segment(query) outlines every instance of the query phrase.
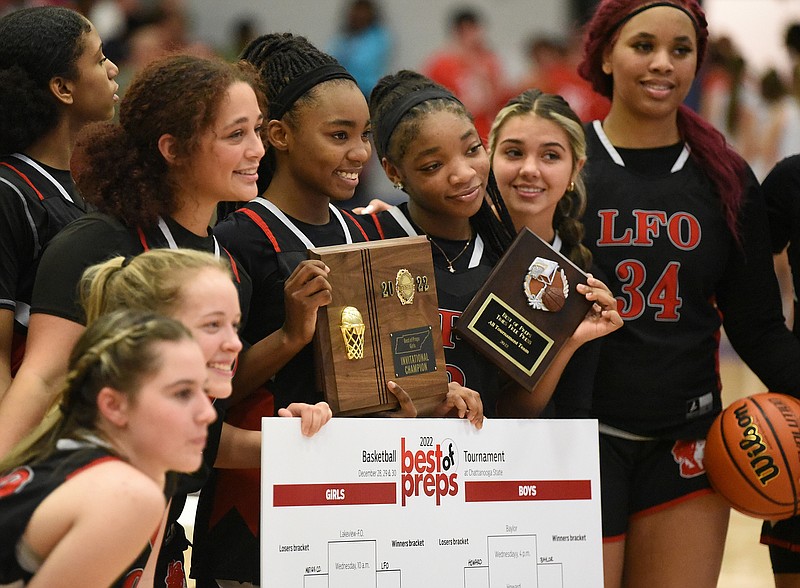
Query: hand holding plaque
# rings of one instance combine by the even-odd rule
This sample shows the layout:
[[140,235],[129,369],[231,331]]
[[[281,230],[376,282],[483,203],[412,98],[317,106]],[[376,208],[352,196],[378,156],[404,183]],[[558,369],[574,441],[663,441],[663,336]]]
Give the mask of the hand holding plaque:
[[459,319],[455,329],[461,337],[469,342],[523,387],[530,390],[534,387],[560,349],[584,318],[593,304],[575,290],[578,283],[586,284],[587,276],[578,267],[525,227],[518,235]]
[[440,403],[447,394],[447,376],[443,350],[434,273],[429,243],[424,236],[310,249],[309,256],[313,259],[320,259],[331,269],[328,279],[332,287],[332,302],[319,310],[314,340],[319,380],[326,399],[336,415],[367,414],[396,408],[399,404],[386,387],[386,381],[394,380],[409,394],[418,410],[424,411]]

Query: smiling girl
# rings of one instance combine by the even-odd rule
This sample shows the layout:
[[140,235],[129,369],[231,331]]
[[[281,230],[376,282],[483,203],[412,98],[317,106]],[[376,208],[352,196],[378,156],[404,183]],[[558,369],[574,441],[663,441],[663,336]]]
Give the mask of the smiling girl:
[[[582,242],[584,231],[582,219],[586,206],[587,196],[582,173],[586,158],[586,138],[580,119],[562,97],[531,89],[513,98],[496,115],[489,137],[491,163],[498,187],[516,228],[527,227],[582,269],[591,274],[587,282],[593,287],[604,290],[610,298],[610,293],[604,283],[596,278],[599,268],[593,265],[591,252]],[[583,342],[607,334],[608,323],[585,321],[565,344],[567,350],[574,349],[574,354],[565,366],[551,400],[541,416],[568,418],[588,417],[591,411],[593,380],[598,360],[601,341]],[[609,315],[617,326],[622,324],[616,310],[609,310]],[[567,360],[566,353],[557,358],[562,362]]]
[[152,63],[137,76],[121,103],[119,123],[98,124],[82,140],[76,177],[78,187],[98,210],[72,223],[53,240],[42,258],[34,290],[26,357],[0,408],[0,454],[4,453],[42,418],[66,371],[67,355],[82,331],[84,319],[77,296],[77,285],[85,268],[113,256],[137,254],[148,249],[185,247],[213,253],[231,264],[243,299],[249,296],[249,280],[217,241],[208,226],[219,200],[245,201],[255,196],[258,163],[265,150],[260,135],[262,117],[255,75],[251,70],[224,62],[188,56],[172,56]]
[[[270,106],[264,132],[269,149],[258,172],[262,195],[229,215],[215,227],[215,233],[253,279],[253,295],[248,320],[241,334],[247,340],[263,340],[271,345],[272,352],[260,365],[240,366],[233,391],[238,403],[229,414],[228,421],[244,428],[260,429],[260,419],[297,402],[315,404],[323,399],[316,387],[311,342],[315,328],[317,308],[331,301],[327,267],[322,262],[306,260],[308,247],[367,241],[367,234],[359,221],[330,204],[351,198],[371,152],[369,115],[365,100],[351,75],[330,56],[318,50],[304,38],[287,33],[260,36],[246,47],[241,57],[259,70]],[[259,469],[244,470],[218,470],[203,491],[198,508],[192,569],[199,582],[259,582]],[[268,382],[268,389],[257,387]]]
[[[742,158],[728,147],[720,133],[682,104],[705,55],[709,27],[697,1],[602,0],[589,24],[580,71],[596,90],[613,101],[607,117],[588,126],[586,241],[618,300],[625,326],[604,340],[594,388],[593,416],[599,418],[605,578],[608,587],[645,585],[715,587],[720,569],[730,507],[711,489],[703,468],[704,436],[721,407],[718,358],[721,325],[739,355],[772,391],[800,394],[800,346],[785,327],[772,263],[765,211],[757,182]],[[758,303],[754,303],[751,286],[758,283]]]

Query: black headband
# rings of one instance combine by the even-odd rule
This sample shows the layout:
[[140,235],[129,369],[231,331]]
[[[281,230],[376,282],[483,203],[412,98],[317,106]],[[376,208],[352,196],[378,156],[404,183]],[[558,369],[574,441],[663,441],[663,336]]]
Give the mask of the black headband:
[[323,82],[335,79],[347,79],[355,82],[354,77],[343,67],[337,63],[330,63],[303,73],[289,82],[269,104],[269,119],[274,120],[280,120],[299,98],[312,88]]
[[381,156],[386,155],[391,137],[396,127],[405,114],[409,112],[412,108],[426,101],[436,99],[443,99],[461,103],[450,91],[435,87],[431,87],[418,91],[409,93],[396,102],[383,117],[377,127],[377,135],[379,139],[378,152]]
[[685,13],[691,20],[696,32],[699,32],[699,26],[696,17],[685,7],[675,2],[663,1],[656,1],[658,2],[646,3],[631,12],[624,17],[611,28],[608,34],[609,38],[628,21],[640,13],[651,8],[662,6],[672,7]]

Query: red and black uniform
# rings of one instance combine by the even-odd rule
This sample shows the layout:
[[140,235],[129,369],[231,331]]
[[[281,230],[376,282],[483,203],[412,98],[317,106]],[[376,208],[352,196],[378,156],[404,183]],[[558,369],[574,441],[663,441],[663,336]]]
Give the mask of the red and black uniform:
[[[793,331],[796,337],[800,338],[800,315],[797,296],[800,291],[800,155],[794,155],[779,162],[763,181],[762,188],[767,206],[770,233],[772,241],[772,251],[777,254],[787,248],[788,259],[792,274],[794,298]],[[768,545],[774,573],[800,574],[800,516],[772,523],[766,520],[762,528],[761,543]]]
[[0,308],[12,310],[15,315],[11,362],[12,374],[16,372],[22,360],[30,310],[31,299],[36,273],[43,248],[64,226],[86,213],[86,205],[77,192],[69,171],[53,169],[19,153],[0,158]]
[[[480,393],[485,415],[491,417],[496,415],[496,404],[501,383],[500,371],[488,360],[471,346],[456,335],[454,328],[459,317],[488,277],[499,258],[499,254],[486,245],[480,234],[476,234],[469,244],[465,241],[454,241],[436,238],[436,242],[444,251],[431,246],[439,307],[443,344],[449,379]],[[410,218],[406,203],[378,214],[378,222],[386,239],[426,234]],[[458,256],[453,263],[454,272],[449,271],[449,262]]]
[[[247,341],[258,341],[282,327],[285,317],[284,284],[300,262],[308,258],[308,248],[367,241],[375,234],[368,218],[358,217],[330,206],[330,221],[324,225],[311,225],[287,216],[270,201],[259,197],[230,215],[215,227],[215,233],[241,264],[253,282],[253,295],[247,323],[241,334]],[[198,588],[214,585],[214,578],[259,583],[259,537],[260,473],[259,469],[247,470],[226,469],[215,471],[200,496],[193,542],[192,576],[198,580]],[[316,403],[324,399],[316,384],[312,345],[307,345],[267,383],[268,391],[262,389],[230,409],[226,420],[237,427],[260,431],[261,417],[274,415],[274,410],[295,402]]]
[[[156,226],[145,228],[128,228],[115,219],[105,214],[93,212],[71,223],[54,238],[42,257],[33,295],[32,311],[56,316],[78,323],[83,323],[85,318],[78,299],[78,285],[84,269],[117,256],[134,256],[153,248],[185,248],[208,252],[230,260],[243,314],[243,322],[249,304],[251,289],[249,276],[219,243],[210,229],[207,237],[195,235],[170,218],[160,219]],[[183,552],[189,545],[182,527],[177,521],[189,493],[198,491],[203,485],[215,461],[226,407],[225,401],[215,400],[214,405],[218,418],[209,426],[209,435],[203,457],[204,467],[194,475],[179,475],[177,488],[171,496],[172,501],[163,543],[159,555],[156,577],[171,582],[164,585],[172,586],[176,576],[184,577]]]
[[[36,572],[42,562],[26,561],[22,537],[33,514],[42,502],[61,485],[94,465],[118,459],[102,446],[80,441],[63,439],[58,442],[56,452],[39,463],[18,467],[0,478],[0,563],[0,585],[10,585],[15,582],[21,582],[20,586],[24,586]],[[113,587],[128,588],[135,585],[141,575],[150,550],[148,545],[136,560],[133,566],[114,583]]]
[[[451,241],[437,238],[436,242],[445,252],[431,246],[436,282],[444,350],[449,379],[479,392],[483,403],[484,413],[489,417],[497,416],[496,406],[501,387],[507,379],[488,359],[456,335],[454,329],[456,322],[488,277],[499,258],[499,253],[486,246],[480,235],[476,236],[467,248],[465,241]],[[598,359],[600,341],[591,341],[577,350],[565,368],[550,401],[541,414],[540,418],[585,418],[590,414],[592,377]],[[378,214],[377,225],[385,238],[394,238],[426,234],[411,221],[406,203]],[[558,251],[561,247],[561,240],[557,237],[552,244]],[[449,261],[458,256],[453,265],[454,273],[449,270]]]
[[587,127],[588,161],[585,170],[589,199],[585,218],[587,246],[592,250],[595,264],[608,276],[610,289],[617,298],[625,326],[604,338],[594,388],[593,413],[601,424],[601,472],[604,534],[607,538],[624,535],[628,517],[697,492],[710,492],[702,464],[705,433],[721,407],[718,361],[720,326],[724,326],[733,347],[762,380],[775,391],[800,392],[800,347],[784,326],[769,245],[765,209],[757,182],[750,172],[738,221],[738,243],[725,222],[719,198],[711,182],[683,144],[653,149],[616,149],[606,137],[598,120]]

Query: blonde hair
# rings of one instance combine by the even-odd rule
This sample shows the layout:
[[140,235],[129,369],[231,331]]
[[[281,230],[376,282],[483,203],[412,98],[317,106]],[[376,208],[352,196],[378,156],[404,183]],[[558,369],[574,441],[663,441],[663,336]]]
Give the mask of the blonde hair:
[[116,257],[86,269],[80,282],[80,296],[88,325],[106,313],[123,308],[149,310],[170,316],[181,303],[181,289],[190,275],[208,268],[216,269],[232,277],[229,264],[209,253],[188,249],[154,249],[131,258]]
[[[579,161],[586,158],[586,139],[581,120],[565,100],[559,95],[544,93],[537,89],[528,89],[510,100],[496,116],[489,134],[490,159],[493,161],[499,133],[506,122],[513,117],[529,114],[554,122],[562,128],[568,137],[574,171]],[[587,270],[592,265],[592,252],[582,243],[585,231],[581,218],[586,210],[587,200],[587,191],[580,171],[574,178],[574,186],[560,199],[553,218],[553,228],[557,231],[565,246],[564,255],[581,268]]]

